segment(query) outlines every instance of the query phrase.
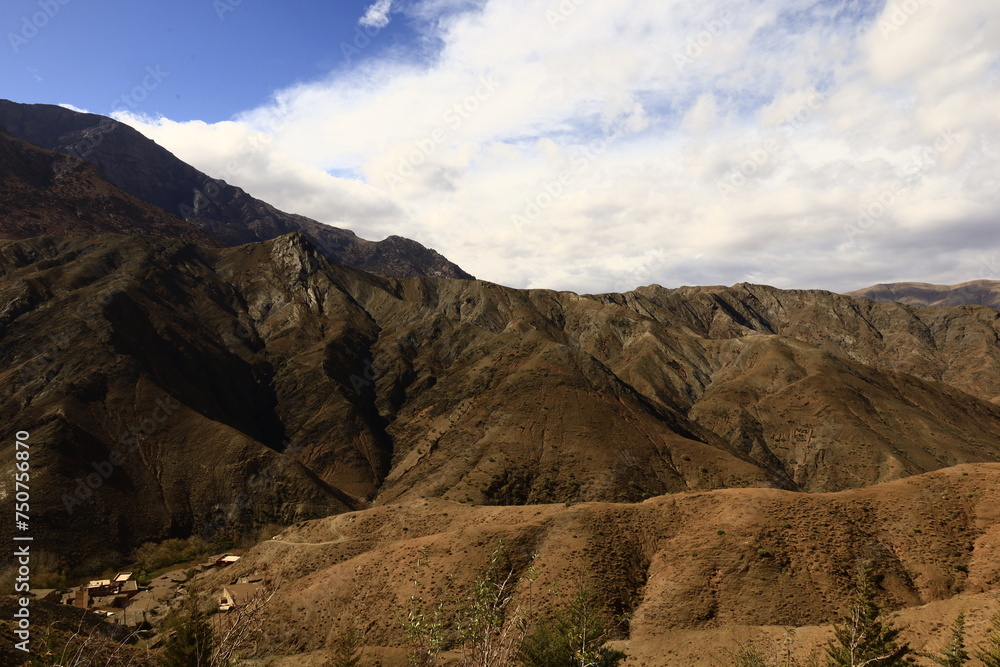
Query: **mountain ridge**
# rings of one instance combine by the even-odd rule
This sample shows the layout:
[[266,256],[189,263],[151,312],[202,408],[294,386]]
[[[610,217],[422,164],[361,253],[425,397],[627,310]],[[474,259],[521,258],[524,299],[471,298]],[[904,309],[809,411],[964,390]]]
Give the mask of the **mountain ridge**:
[[[1,414],[37,431],[48,452],[39,461],[38,517],[75,550],[96,550],[111,541],[121,553],[143,541],[266,523],[284,523],[424,497],[491,505],[602,501],[629,502],[684,491],[758,486],[820,493],[863,487],[964,463],[1000,461],[1000,353],[995,349],[1000,313],[986,307],[930,308],[878,303],[823,292],[787,292],[760,286],[672,290],[649,288],[620,295],[590,296],[540,290],[517,290],[479,281],[379,277],[332,262],[300,233],[231,248],[203,248],[170,240],[109,235],[73,239],[37,238],[0,243],[0,315]],[[100,490],[68,516],[63,499],[167,398],[182,406],[151,433]],[[37,331],[66,332],[39,347]],[[103,527],[80,534],[80,524]]]
[[884,283],[846,293],[847,295],[856,296],[878,302],[898,302],[910,305],[929,306],[983,305],[1000,310],[1000,281],[979,279],[952,285],[944,285],[916,282]]
[[0,125],[16,138],[92,163],[112,183],[134,196],[163,209],[231,246],[271,239],[292,232],[301,232],[334,261],[382,275],[397,277],[424,275],[446,278],[469,279],[473,277],[435,251],[411,240],[395,236],[376,242],[359,238],[354,232],[324,224],[300,215],[285,213],[220,179],[212,178],[180,160],[168,151],[127,125],[106,117],[43,104],[26,105],[0,99]]

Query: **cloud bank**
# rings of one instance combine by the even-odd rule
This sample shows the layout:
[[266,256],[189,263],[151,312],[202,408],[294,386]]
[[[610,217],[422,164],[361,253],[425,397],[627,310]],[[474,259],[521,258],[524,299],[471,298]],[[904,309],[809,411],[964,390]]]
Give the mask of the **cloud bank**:
[[[775,0],[688,2],[665,0],[481,0],[430,0],[397,9],[423,42],[440,45],[431,58],[359,58],[325,78],[276,91],[272,102],[217,124],[119,116],[185,160],[281,208],[378,238],[397,233],[430,245],[481,278],[518,287],[543,287],[588,292],[627,290],[642,284],[729,284],[742,281],[844,290],[892,280],[961,281],[979,277],[1000,278],[1000,36],[993,0],[956,3]],[[361,21],[387,21],[391,2],[379,0]]]

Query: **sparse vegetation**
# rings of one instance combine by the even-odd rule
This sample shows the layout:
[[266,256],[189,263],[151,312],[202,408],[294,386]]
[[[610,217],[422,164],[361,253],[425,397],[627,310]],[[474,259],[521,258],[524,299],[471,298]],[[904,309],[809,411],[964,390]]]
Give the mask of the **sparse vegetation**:
[[770,667],[769,663],[762,653],[758,649],[751,647],[742,647],[733,655],[734,667]]
[[146,543],[137,549],[133,555],[135,562],[144,572],[152,573],[177,564],[189,562],[212,553],[213,545],[198,537],[194,537],[187,539],[169,539],[159,543]]
[[212,628],[207,619],[207,615],[196,599],[192,597],[184,607],[165,621],[162,630],[167,636],[163,653],[159,662],[160,667],[185,667],[206,666],[210,664],[214,638]]
[[463,653],[463,664],[472,667],[501,667],[511,664],[520,649],[528,622],[529,611],[513,601],[514,594],[523,577],[518,576],[508,557],[506,546],[502,539],[491,555],[487,565],[460,599],[456,601],[448,592],[437,601],[426,600],[418,593],[423,587],[421,579],[427,556],[421,553],[414,579],[415,592],[410,599],[410,606],[403,620],[403,626],[410,643],[409,662],[415,665],[434,665],[446,645],[458,645]]
[[440,600],[435,603],[426,599],[419,593],[423,586],[421,579],[426,558],[425,549],[418,559],[413,582],[414,592],[409,599],[409,606],[402,619],[402,624],[410,646],[408,657],[409,663],[420,667],[433,665],[445,645],[447,625],[444,600]]
[[223,615],[213,615],[216,605],[214,600],[198,596],[191,596],[182,607],[166,619],[161,629],[161,635],[165,638],[164,647],[157,661],[150,663],[163,667],[230,667],[242,659],[255,652],[257,643],[264,634],[263,612],[275,593],[275,589],[262,591],[244,604]]
[[[468,602],[460,607],[457,622],[457,628],[464,655],[463,664],[469,667],[504,667],[512,663],[520,650],[530,618],[530,610],[512,602],[517,587],[524,578],[517,576],[515,569],[510,562],[505,544],[502,540],[491,555],[487,569],[477,577],[470,590]],[[530,567],[527,580],[532,576]]]
[[64,622],[51,621],[40,628],[30,656],[22,667],[146,667],[155,659],[149,650],[136,645],[137,635],[134,631],[124,636],[109,636],[108,629],[99,623],[87,623],[82,618],[74,625],[68,625]]
[[[410,642],[410,664],[426,666],[437,664],[442,651],[448,646],[460,649],[465,667],[506,667],[517,664],[533,667],[615,667],[626,655],[605,645],[611,636],[613,623],[592,589],[581,583],[571,600],[550,619],[536,621],[531,604],[531,586],[535,575],[533,566],[516,567],[509,555],[505,543],[501,540],[490,556],[488,563],[457,602],[452,596],[450,586],[437,601],[426,600],[417,593],[411,596],[410,607],[402,622]],[[418,591],[424,587],[420,579],[426,560],[422,554],[413,584]]]
[[[46,551],[40,551],[31,559],[34,570],[32,577],[32,583],[35,588],[63,588],[67,582],[66,571],[58,557]],[[10,590],[9,587],[3,590]]]

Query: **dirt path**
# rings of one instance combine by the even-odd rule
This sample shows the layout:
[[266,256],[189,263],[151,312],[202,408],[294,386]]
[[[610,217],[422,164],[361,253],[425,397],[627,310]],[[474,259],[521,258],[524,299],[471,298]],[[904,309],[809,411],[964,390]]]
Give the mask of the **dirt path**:
[[280,540],[273,538],[263,543],[265,544],[278,544],[290,546],[326,546],[340,543],[344,540],[343,536],[332,522],[331,523],[330,527],[335,536],[333,540],[322,542],[293,542],[284,540]]

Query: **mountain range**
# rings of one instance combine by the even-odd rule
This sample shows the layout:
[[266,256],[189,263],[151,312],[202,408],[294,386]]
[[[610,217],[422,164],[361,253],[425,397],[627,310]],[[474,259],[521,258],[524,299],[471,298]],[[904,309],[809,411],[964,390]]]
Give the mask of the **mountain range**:
[[984,305],[994,308],[1000,308],[1000,282],[989,280],[975,280],[955,285],[937,285],[924,283],[906,282],[877,285],[848,293],[849,295],[856,296],[879,302],[898,302],[911,305],[930,306]]
[[[912,641],[930,648],[944,636],[943,618],[970,609],[970,631],[982,637],[1000,575],[1000,517],[995,510],[1000,460],[1000,283],[980,280],[952,287],[907,283],[880,285],[845,295],[747,284],[669,288],[653,285],[611,295],[516,289],[474,279],[436,252],[397,236],[377,243],[272,207],[185,164],[123,124],[55,106],[0,104],[0,273],[0,414],[13,430],[30,432],[33,543],[79,575],[121,564],[142,544],[175,537],[253,534],[264,526],[288,526],[252,549],[234,568],[208,576],[207,593],[242,576],[278,586],[261,645],[274,655],[323,663],[347,626],[363,624],[366,656],[392,665],[404,660],[407,639],[397,618],[414,598],[414,572],[422,568],[427,594],[470,584],[501,538],[523,571],[534,557],[537,590],[556,590],[575,573],[588,572],[607,611],[620,620],[621,646],[640,663],[708,665],[744,641],[784,642],[781,626],[797,627],[798,650],[821,645],[844,600],[853,564],[861,556],[879,561],[884,599],[909,622]],[[10,440],[0,443],[0,456],[15,456]],[[13,480],[6,477],[0,491],[10,498]]]
[[[862,487],[963,463],[1000,461],[1000,352],[996,345],[1000,313],[987,307],[919,308],[811,291],[785,291],[748,284],[724,288],[642,288],[633,292],[590,296],[432,278],[386,279],[335,264],[299,233],[234,248],[206,248],[175,241],[117,235],[8,241],[0,247],[0,329],[5,390],[0,409],[15,424],[33,424],[48,453],[37,461],[36,514],[52,533],[57,550],[76,557],[103,548],[122,554],[143,541],[271,521],[279,523],[420,497],[498,505],[572,501],[636,501],[667,493],[733,487],[768,487],[820,493]],[[66,504],[80,481],[124,447],[125,460],[85,502]],[[177,406],[162,421],[149,422],[164,404]]]

